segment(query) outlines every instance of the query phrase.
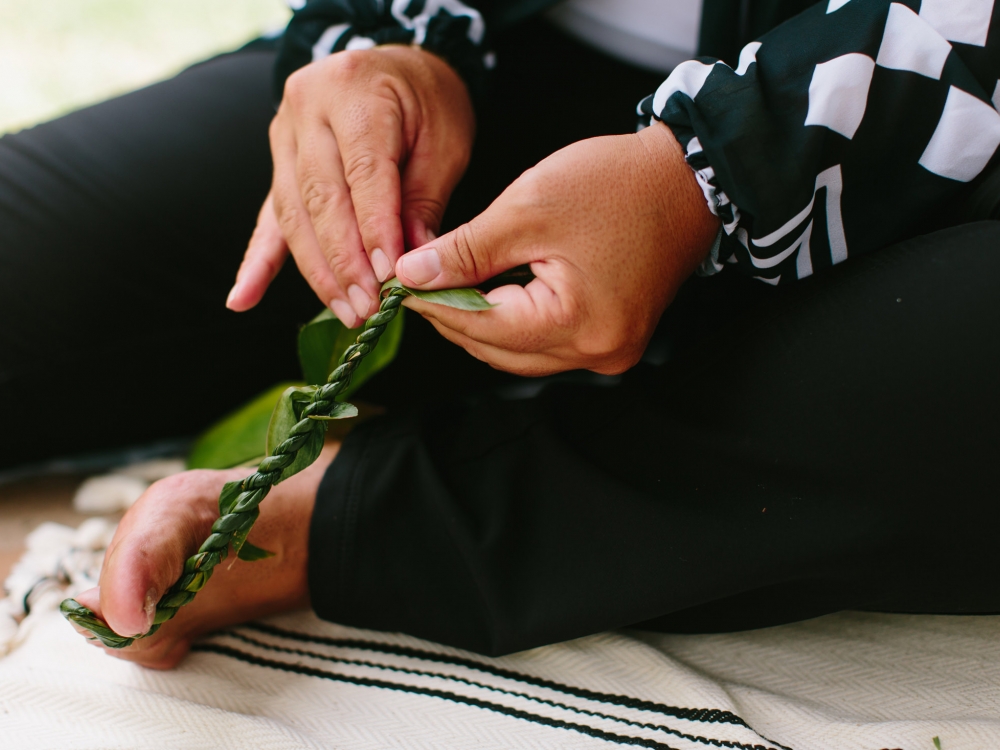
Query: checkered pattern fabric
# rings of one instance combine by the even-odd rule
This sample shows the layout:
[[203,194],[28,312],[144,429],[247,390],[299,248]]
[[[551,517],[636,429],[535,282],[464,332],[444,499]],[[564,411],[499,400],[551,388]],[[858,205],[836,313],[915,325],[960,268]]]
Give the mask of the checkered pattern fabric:
[[724,220],[723,236],[701,271],[716,273],[729,264],[771,284],[802,278],[854,255],[882,247],[949,222],[973,181],[989,167],[1000,144],[1000,117],[995,106],[1000,86],[1000,40],[989,32],[996,12],[993,0],[825,0],[743,48],[737,68],[706,57],[680,64],[654,94],[639,104],[640,114],[666,122],[684,146],[712,211]]
[[474,96],[482,95],[485,73],[494,66],[494,59],[486,44],[484,19],[479,11],[457,0],[292,0],[293,17],[283,36],[276,72],[276,99],[280,101],[285,81],[290,74],[306,64],[320,60],[336,52],[367,49],[384,44],[412,44],[420,46],[446,59],[462,76]]

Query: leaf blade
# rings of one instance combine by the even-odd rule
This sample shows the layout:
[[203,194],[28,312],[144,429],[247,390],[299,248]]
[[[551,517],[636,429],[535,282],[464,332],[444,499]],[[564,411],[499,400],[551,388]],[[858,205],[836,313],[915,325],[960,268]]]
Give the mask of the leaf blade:
[[248,562],[252,562],[273,557],[276,553],[266,550],[244,540],[237,553],[238,558]]
[[232,481],[225,484],[218,500],[219,513],[220,517],[229,514],[236,501],[237,497],[242,493],[242,481]]
[[332,359],[339,356],[356,338],[359,332],[348,329],[330,310],[324,310],[299,330],[298,339],[298,355],[304,378],[309,385],[320,385],[325,383],[328,375],[336,364]]
[[206,430],[196,441],[187,458],[187,469],[203,468],[222,469],[240,465],[264,455],[267,431],[275,405],[283,392],[289,387],[302,385],[298,383],[285,382],[269,389],[221,419]]
[[329,414],[325,415],[314,415],[308,418],[320,421],[331,421],[356,417],[358,416],[359,412],[358,408],[353,404],[346,402],[336,402],[331,409]]
[[444,290],[435,290],[431,291],[419,290],[404,286],[398,279],[393,278],[383,284],[382,291],[394,289],[400,289],[417,298],[425,301],[467,311],[479,311],[491,309],[496,306],[486,300],[484,296],[475,289],[467,288],[460,288]]
[[[290,436],[292,428],[300,421],[302,409],[310,402],[318,388],[312,385],[301,387],[289,387],[283,392],[274,409],[268,428],[266,444],[266,455],[274,455],[275,449]],[[313,426],[305,441],[297,451],[292,462],[282,470],[278,482],[283,481],[309,466],[316,460],[322,450],[326,426],[324,421],[313,421]]]

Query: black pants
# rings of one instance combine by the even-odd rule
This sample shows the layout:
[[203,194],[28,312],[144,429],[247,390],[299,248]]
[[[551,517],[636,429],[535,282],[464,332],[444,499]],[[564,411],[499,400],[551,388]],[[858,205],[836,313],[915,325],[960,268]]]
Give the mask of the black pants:
[[[730,275],[690,280],[667,312],[643,363],[617,379],[571,374],[544,381],[520,380],[492,371],[445,342],[412,315],[398,361],[358,395],[390,405],[389,413],[354,430],[323,481],[313,521],[309,585],[318,614],[347,624],[402,631],[494,654],[620,626],[709,631],[761,626],[851,608],[933,612],[999,612],[995,466],[1000,325],[1000,224],[982,223],[951,229],[861,257],[785,290]],[[292,269],[285,269],[258,311],[236,316],[221,307],[270,178],[266,134],[271,53],[259,50],[228,55],[188,70],[176,79],[0,140],[0,409],[5,418],[0,457],[5,466],[61,454],[193,433],[258,390],[295,374],[294,330],[320,306]],[[474,162],[448,210],[450,225],[472,217],[527,166],[564,144],[590,135],[631,131],[634,104],[659,78],[610,61],[540,26],[528,26],[501,40],[497,86],[482,113]]]

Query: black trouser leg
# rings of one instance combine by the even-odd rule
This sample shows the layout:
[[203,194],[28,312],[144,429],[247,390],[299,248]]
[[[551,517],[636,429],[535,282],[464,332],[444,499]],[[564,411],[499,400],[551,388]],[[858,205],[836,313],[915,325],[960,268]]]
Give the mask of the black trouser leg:
[[191,435],[256,392],[280,380],[297,377],[295,328],[322,308],[292,268],[282,273],[259,309],[239,316],[224,309],[224,302],[271,179],[267,128],[273,113],[269,89],[273,52],[244,51],[215,59],[189,69],[173,79],[0,139],[0,407],[5,431],[0,441],[0,468],[53,456],[122,446],[168,437]]
[[[324,617],[353,625],[406,632],[483,652],[506,652],[627,625],[683,630],[727,630],[775,624],[847,608],[921,612],[1000,612],[996,464],[1000,358],[1000,222],[954,228],[858,258],[786,290],[734,277],[692,280],[661,326],[675,354],[662,366],[638,365],[612,387],[555,383],[533,399],[452,399],[416,414],[385,417],[360,427],[347,440],[323,482],[313,522],[310,577],[313,607]],[[696,340],[675,335],[691,325],[700,330]]]

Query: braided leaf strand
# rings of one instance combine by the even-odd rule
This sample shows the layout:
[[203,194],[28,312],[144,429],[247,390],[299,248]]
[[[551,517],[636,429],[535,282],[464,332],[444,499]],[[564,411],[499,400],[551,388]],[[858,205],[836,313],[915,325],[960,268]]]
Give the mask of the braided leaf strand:
[[364,358],[375,349],[386,326],[397,316],[402,300],[410,291],[398,287],[389,289],[377,313],[369,318],[354,344],[347,348],[325,384],[314,391],[311,400],[305,404],[286,438],[259,465],[255,472],[241,481],[226,483],[219,500],[220,516],[213,524],[210,534],[195,554],[186,560],[181,576],[168,590],[157,604],[153,625],[147,633],[135,636],[118,635],[91,610],[71,598],[63,601],[59,609],[70,622],[88,631],[106,647],[116,649],[126,648],[138,639],[150,636],[165,622],[174,617],[181,607],[193,600],[211,576],[215,567],[228,556],[230,544],[242,559],[259,559],[269,554],[253,547],[250,555],[244,555],[247,537],[259,515],[259,506],[272,487],[290,475],[285,472],[308,441],[324,434],[327,420],[333,419],[339,403],[335,399],[350,383],[353,373]]

